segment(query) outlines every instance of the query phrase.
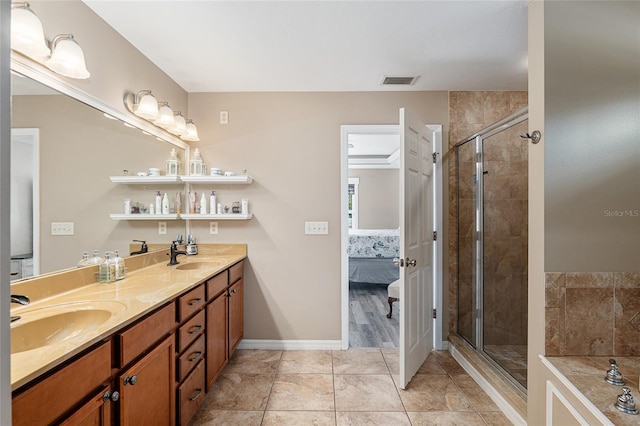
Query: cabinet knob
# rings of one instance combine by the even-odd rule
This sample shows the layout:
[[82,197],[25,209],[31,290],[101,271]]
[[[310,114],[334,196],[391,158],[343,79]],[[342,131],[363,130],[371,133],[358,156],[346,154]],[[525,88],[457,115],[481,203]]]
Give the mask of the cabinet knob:
[[125,385],[129,384],[131,385],[135,385],[137,382],[137,376],[133,375],[135,376],[126,376],[123,381]]
[[231,295],[236,293],[237,291],[237,289],[234,289],[230,291],[230,293]]
[[107,390],[103,396],[103,402],[106,402],[110,400],[114,402],[117,402],[119,399],[119,392],[116,391],[112,392],[108,392]]

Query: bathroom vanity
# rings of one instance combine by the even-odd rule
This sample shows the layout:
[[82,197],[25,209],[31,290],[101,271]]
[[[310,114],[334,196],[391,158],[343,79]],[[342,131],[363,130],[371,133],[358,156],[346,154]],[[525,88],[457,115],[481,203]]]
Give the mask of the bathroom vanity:
[[[127,425],[150,424],[159,425],[187,424],[235,350],[243,335],[243,271],[246,245],[201,245],[198,256],[180,256],[178,265],[167,266],[166,249],[127,259],[129,273],[124,280],[108,284],[82,283],[95,267],[83,268],[41,278],[37,285],[29,280],[12,285],[12,294],[26,294],[33,300],[29,305],[13,308],[11,313],[22,317],[12,324],[11,378],[13,397],[13,425],[54,424],[118,424]],[[69,290],[70,282],[81,283]]]

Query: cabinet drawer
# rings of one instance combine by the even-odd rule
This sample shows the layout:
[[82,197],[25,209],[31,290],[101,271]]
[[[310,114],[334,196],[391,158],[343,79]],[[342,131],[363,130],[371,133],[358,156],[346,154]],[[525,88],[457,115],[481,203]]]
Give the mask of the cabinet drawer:
[[111,370],[111,342],[106,342],[63,368],[52,375],[40,381],[32,387],[12,399],[12,421],[14,426],[44,424],[50,424],[64,413],[72,408],[110,378]]
[[179,413],[180,425],[188,425],[190,420],[197,410],[204,398],[205,394],[205,390],[204,386],[205,382],[205,376],[204,361],[200,361],[196,367],[181,386],[178,389]]
[[238,263],[229,268],[229,283],[232,284],[236,282],[242,278],[243,276],[243,269],[244,261],[242,261]]
[[179,383],[183,381],[200,360],[204,358],[205,348],[205,338],[203,333],[179,358],[177,367],[178,367],[177,375]]
[[191,315],[204,306],[205,300],[205,290],[204,285],[201,285],[196,288],[190,291],[184,295],[178,298],[179,322],[182,322],[191,316]]
[[198,314],[181,326],[178,331],[178,352],[181,353],[200,335],[205,331],[205,313],[202,309]]
[[225,290],[228,284],[228,270],[225,270],[212,278],[206,281],[207,295],[207,300],[212,300],[216,296]]
[[175,325],[175,303],[170,303],[118,335],[120,355],[118,365],[121,369],[136,358],[155,343],[170,333]]

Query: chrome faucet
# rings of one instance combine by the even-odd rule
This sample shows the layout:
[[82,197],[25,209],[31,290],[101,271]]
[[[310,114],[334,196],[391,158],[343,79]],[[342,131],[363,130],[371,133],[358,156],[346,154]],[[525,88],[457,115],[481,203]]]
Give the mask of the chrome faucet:
[[[31,302],[30,301],[28,297],[23,295],[11,295],[11,303],[17,303],[21,305],[27,305]],[[22,317],[18,316],[11,316],[10,321],[13,322],[18,320]]]
[[185,255],[189,254],[185,251],[180,251],[177,249],[178,241],[174,241],[171,243],[170,250],[170,261],[167,265],[169,266],[174,265],[181,263],[177,261],[177,256],[180,255]]

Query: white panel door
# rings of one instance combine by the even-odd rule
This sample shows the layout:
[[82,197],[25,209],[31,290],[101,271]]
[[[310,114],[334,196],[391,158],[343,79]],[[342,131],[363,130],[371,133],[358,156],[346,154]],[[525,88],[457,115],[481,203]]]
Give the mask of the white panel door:
[[404,389],[433,348],[433,321],[432,316],[433,294],[433,165],[431,131],[408,111],[403,108],[400,112],[400,219],[400,381],[399,386]]

